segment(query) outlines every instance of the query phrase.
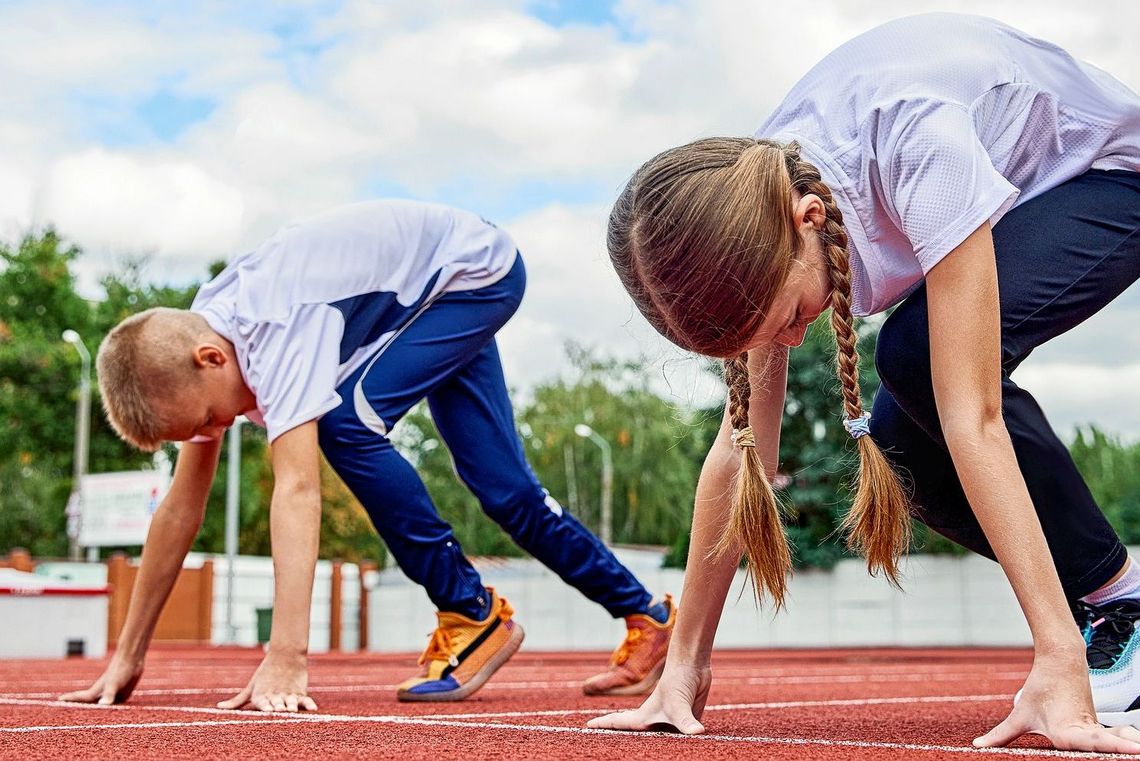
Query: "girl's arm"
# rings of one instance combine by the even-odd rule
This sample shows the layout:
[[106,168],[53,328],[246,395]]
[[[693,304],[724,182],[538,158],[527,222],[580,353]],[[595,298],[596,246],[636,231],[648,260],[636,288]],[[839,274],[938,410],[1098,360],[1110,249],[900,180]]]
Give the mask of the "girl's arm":
[[1019,701],[1007,719],[974,743],[980,746],[1002,746],[1031,731],[1047,736],[1057,748],[1118,752],[1140,752],[1140,744],[1100,727],[1095,719],[1084,653],[1084,642],[1074,622],[1002,416],[1000,317],[995,253],[988,223],[977,230],[936,266],[926,277],[933,387],[942,430],[964,492],[1015,593],[1031,629],[1034,645],[1034,663]]
[[[740,562],[740,553],[717,555],[715,551],[727,521],[732,495],[732,480],[740,464],[740,454],[731,441],[731,423],[726,409],[720,430],[705,460],[698,483],[682,601],[661,681],[640,708],[595,718],[588,723],[589,727],[631,730],[650,730],[655,724],[669,724],[688,735],[705,731],[699,721],[711,682],[710,654],[726,596]],[[749,371],[752,393],[749,404],[749,418],[769,480],[774,477],[778,458],[780,425],[785,397],[788,355],[785,347],[749,351]]]

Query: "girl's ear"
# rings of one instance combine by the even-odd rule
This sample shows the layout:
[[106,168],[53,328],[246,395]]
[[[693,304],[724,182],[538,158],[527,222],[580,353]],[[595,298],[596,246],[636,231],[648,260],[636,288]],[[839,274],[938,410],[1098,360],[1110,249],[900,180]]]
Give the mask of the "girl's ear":
[[795,227],[801,234],[805,234],[811,230],[820,231],[824,229],[827,217],[825,204],[817,194],[808,193],[801,196],[796,200],[793,212]]

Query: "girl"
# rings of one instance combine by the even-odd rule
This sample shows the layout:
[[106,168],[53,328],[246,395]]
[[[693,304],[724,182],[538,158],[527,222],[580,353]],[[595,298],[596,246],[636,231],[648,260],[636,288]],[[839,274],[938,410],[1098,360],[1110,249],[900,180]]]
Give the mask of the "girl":
[[[709,657],[720,611],[743,549],[759,594],[782,604],[790,558],[769,480],[776,468],[788,349],[800,343],[810,322],[830,306],[847,429],[857,441],[861,462],[855,502],[844,523],[851,544],[894,583],[909,536],[909,509],[932,528],[1001,563],[1032,628],[1034,664],[1009,716],[974,744],[1000,747],[1029,732],[1044,734],[1059,748],[1140,753],[1140,737],[1129,711],[1140,704],[1140,674],[1133,674],[1129,644],[1140,609],[1140,577],[1036,403],[1009,375],[1035,347],[1084,321],[1140,278],[1140,99],[1112,77],[1051,45],[989,19],[939,13],[892,22],[845,43],[809,72],[752,138],[704,139],[657,155],[637,171],[612,209],[607,243],[615,269],[640,310],[657,330],[685,349],[724,359],[729,393],[723,425],[703,468],[696,499],[686,595],[662,681],[640,709],[595,719],[591,726],[642,730],[660,722],[696,734],[711,680]],[[898,304],[880,331],[876,360],[882,383],[869,416],[859,400],[854,315],[876,314]]]

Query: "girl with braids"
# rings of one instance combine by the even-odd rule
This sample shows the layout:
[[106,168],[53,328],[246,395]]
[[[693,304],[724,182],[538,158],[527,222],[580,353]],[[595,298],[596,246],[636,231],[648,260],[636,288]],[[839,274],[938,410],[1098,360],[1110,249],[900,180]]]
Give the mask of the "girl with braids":
[[[1035,649],[1033,665],[1007,719],[975,741],[978,746],[1002,746],[1027,733],[1045,734],[1058,748],[1140,753],[1140,664],[1132,661],[1140,647],[1140,568],[1130,560],[1035,401],[1009,375],[1034,348],[1095,314],[1140,277],[1140,98],[1110,76],[1049,44],[987,18],[940,14],[901,19],[854,38],[813,67],[752,138],[708,138],[664,152],[639,168],[612,209],[607,246],[618,274],[640,310],[657,330],[682,348],[724,359],[728,398],[723,426],[707,457],[698,486],[684,600],[662,679],[640,709],[594,719],[591,726],[642,730],[663,723],[696,734],[711,681],[709,655],[725,597],[742,552],[746,554],[758,595],[782,605],[791,559],[770,480],[776,470],[789,348],[799,345],[810,322],[830,307],[845,426],[857,443],[860,461],[854,505],[843,522],[851,546],[866,555],[870,570],[898,584],[900,559],[908,544],[910,514],[970,549],[1001,562],[1029,624]],[[853,318],[895,307],[879,334],[876,361],[882,383],[869,415],[860,400]]]

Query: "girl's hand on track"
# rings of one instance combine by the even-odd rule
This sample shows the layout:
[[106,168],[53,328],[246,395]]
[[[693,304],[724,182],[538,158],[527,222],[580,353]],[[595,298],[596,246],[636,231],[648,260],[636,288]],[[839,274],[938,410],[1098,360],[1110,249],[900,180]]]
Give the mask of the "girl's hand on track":
[[669,729],[688,735],[700,734],[705,731],[699,719],[703,712],[712,678],[711,668],[691,666],[672,667],[667,664],[661,679],[652,693],[638,709],[622,711],[591,719],[587,724],[589,728],[634,731],[659,731]]
[[304,710],[314,711],[318,710],[316,703],[307,694],[307,657],[302,654],[277,654],[271,649],[266,655],[247,686],[233,698],[217,703],[218,708],[229,709],[238,709],[248,703],[258,710],[269,712],[296,712]]
[[1084,657],[1078,659],[1038,656],[1021,692],[1009,716],[989,732],[973,741],[975,747],[1003,747],[1025,734],[1041,734],[1060,750],[1140,754],[1140,731],[1130,726],[1106,728],[1097,723]]
[[87,689],[70,692],[59,696],[59,700],[86,703],[97,703],[101,705],[110,705],[127,701],[142,676],[143,670],[143,661],[120,657],[117,652],[102,675]]

